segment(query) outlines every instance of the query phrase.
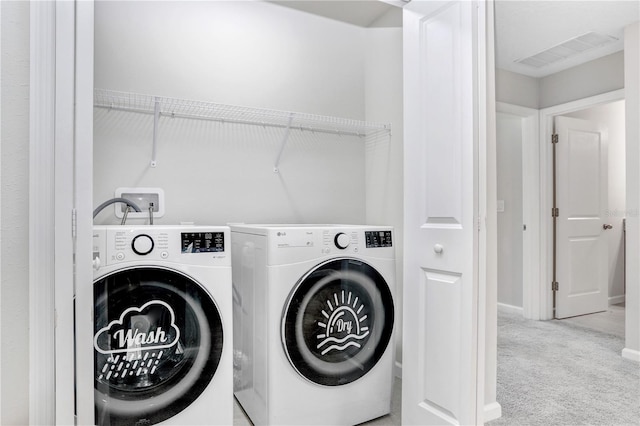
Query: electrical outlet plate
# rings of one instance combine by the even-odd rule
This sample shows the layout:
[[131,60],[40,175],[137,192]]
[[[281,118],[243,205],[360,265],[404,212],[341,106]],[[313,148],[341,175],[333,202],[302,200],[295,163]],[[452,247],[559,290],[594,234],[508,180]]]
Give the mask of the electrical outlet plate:
[[[153,213],[153,217],[158,218],[164,216],[165,208],[164,189],[158,188],[137,187],[139,188],[121,187],[116,189],[115,194],[115,198],[125,198],[135,203],[142,211],[140,212],[130,211],[127,218],[149,218],[149,203],[154,202]],[[127,206],[123,203],[115,203],[115,216],[122,219]]]

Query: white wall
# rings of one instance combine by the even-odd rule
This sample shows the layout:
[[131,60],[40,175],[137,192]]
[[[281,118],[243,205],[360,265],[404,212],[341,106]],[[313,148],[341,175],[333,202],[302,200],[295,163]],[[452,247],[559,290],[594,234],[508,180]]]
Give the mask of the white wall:
[[520,106],[536,109],[540,109],[561,104],[620,89],[624,87],[624,52],[620,51],[615,53],[560,72],[541,78],[535,78],[500,69],[496,71],[497,82],[496,95],[498,101]]
[[625,134],[625,111],[624,100],[568,114],[568,116],[590,121],[607,130],[608,136],[608,189],[609,203],[607,209],[607,221],[614,226],[607,234],[609,246],[609,298],[612,303],[620,303],[624,296],[624,262],[623,219],[626,214],[626,206],[625,199],[626,195]]
[[365,29],[267,2],[243,1],[205,1],[197,2],[157,1],[132,1],[128,2],[97,2],[95,8],[95,37],[95,87],[215,102],[364,119],[363,74]]
[[[96,87],[181,98],[360,119],[365,119],[365,29],[264,2],[98,2],[96,6]],[[165,118],[161,122],[156,169],[150,168],[152,117],[95,109],[94,205],[114,196],[114,189],[121,186],[155,186],[165,189],[167,215],[156,223],[296,222],[344,222],[361,223],[365,221],[365,140],[355,137],[339,136],[293,130],[281,160],[279,174],[272,172],[284,131],[280,129]],[[98,217],[99,223],[115,223],[113,209]]]
[[497,113],[497,199],[504,201],[504,211],[498,213],[498,303],[518,307],[523,307],[523,234],[523,205],[522,168],[522,118],[504,113]]
[[624,51],[615,53],[563,71],[551,75],[540,79],[539,108],[545,108],[605,93],[624,88]]
[[535,109],[539,109],[539,79],[501,69],[496,69],[496,101]]
[[397,308],[396,323],[396,362],[400,363],[402,359],[402,311],[403,277],[402,273],[403,221],[403,151],[402,147],[403,135],[403,111],[402,28],[376,28],[367,30],[367,45],[365,67],[365,106],[367,119],[376,122],[390,122],[392,127],[391,137],[385,135],[381,137],[369,138],[366,145],[366,223],[385,225],[392,224],[395,228],[396,264],[396,304]]
[[0,2],[1,12],[1,44],[2,66],[1,70],[2,114],[1,119],[2,135],[0,149],[1,193],[0,232],[2,236],[0,249],[1,271],[0,290],[2,294],[0,310],[1,323],[0,357],[2,376],[0,387],[2,413],[0,419],[1,425],[24,425],[29,423],[28,373],[29,369],[29,283],[28,279],[29,207],[29,49],[29,2]]

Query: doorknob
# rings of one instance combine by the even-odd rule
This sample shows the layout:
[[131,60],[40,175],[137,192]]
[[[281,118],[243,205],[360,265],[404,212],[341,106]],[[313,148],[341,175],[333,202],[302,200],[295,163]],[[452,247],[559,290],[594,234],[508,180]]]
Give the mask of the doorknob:
[[613,228],[613,225],[609,224],[603,224],[603,228],[604,230],[608,230]]

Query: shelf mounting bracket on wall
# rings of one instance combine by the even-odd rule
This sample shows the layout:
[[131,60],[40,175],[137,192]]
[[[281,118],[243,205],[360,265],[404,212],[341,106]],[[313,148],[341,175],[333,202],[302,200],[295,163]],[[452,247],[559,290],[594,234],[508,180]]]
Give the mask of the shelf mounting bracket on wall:
[[160,100],[157,96],[154,99],[154,126],[153,131],[152,152],[152,156],[150,164],[151,168],[155,168],[157,164],[156,160],[157,148],[157,143],[158,127],[160,115]]
[[294,113],[290,113],[286,127],[285,132],[282,139],[280,149],[273,168],[273,173],[279,173],[279,163],[288,139],[291,127],[292,122],[294,117]]

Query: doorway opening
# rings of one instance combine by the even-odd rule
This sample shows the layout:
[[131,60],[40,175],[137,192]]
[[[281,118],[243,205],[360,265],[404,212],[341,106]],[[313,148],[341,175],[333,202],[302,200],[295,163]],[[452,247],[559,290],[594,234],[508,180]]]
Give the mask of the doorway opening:
[[612,175],[609,180],[610,196],[603,213],[614,232],[609,233],[607,254],[610,259],[607,276],[607,305],[624,303],[624,242],[623,221],[625,214],[624,133],[624,90],[617,90],[612,92],[540,110],[531,109],[498,102],[497,107],[498,192],[499,208],[498,219],[498,249],[499,253],[498,266],[498,304],[500,309],[519,313],[528,319],[543,320],[553,319],[553,235],[552,230],[553,184],[552,139],[555,116],[593,117],[603,122],[602,126],[610,128],[606,133],[611,141],[610,170]]
[[554,218],[557,228],[555,235],[555,282],[562,281],[554,289],[554,317],[559,319],[607,311],[609,306],[623,304],[625,300],[625,289],[624,222],[626,214],[625,100],[619,100],[558,115],[554,119],[554,128],[560,142],[554,145],[556,152],[555,189],[556,199],[553,207],[561,206]]

